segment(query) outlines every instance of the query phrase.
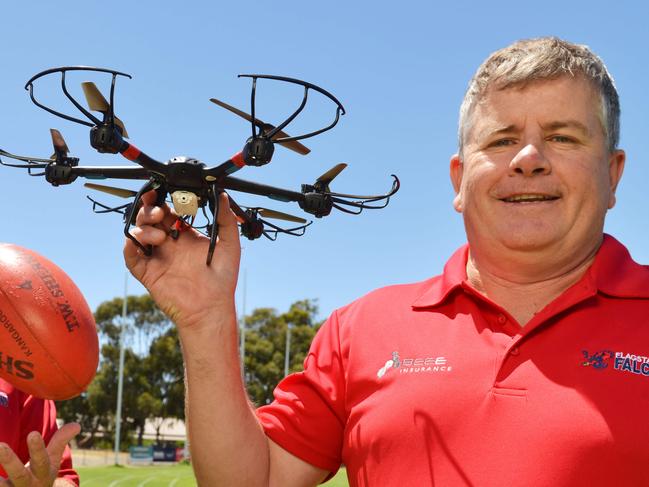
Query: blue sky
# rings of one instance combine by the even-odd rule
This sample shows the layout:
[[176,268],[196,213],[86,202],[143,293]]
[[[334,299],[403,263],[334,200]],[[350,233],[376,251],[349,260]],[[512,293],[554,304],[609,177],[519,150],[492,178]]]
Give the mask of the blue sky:
[[[402,189],[386,209],[353,216],[338,213],[314,223],[303,238],[281,237],[276,241],[243,242],[242,276],[246,276],[246,308],[273,306],[281,311],[300,298],[318,298],[322,316],[378,286],[423,279],[439,273],[447,257],[465,240],[461,218],[453,211],[447,161],[456,149],[457,111],[469,79],[482,60],[491,52],[519,38],[554,35],[588,45],[603,58],[615,78],[622,101],[622,147],[628,151],[627,168],[619,190],[617,207],[608,215],[607,230],[627,244],[636,260],[649,262],[647,132],[649,61],[649,7],[638,2],[466,2],[265,2],[40,1],[3,3],[0,57],[0,147],[11,152],[48,157],[51,152],[48,128],[61,129],[73,154],[86,165],[126,164],[121,156],[99,155],[89,147],[87,128],[56,118],[32,105],[23,86],[32,75],[47,68],[68,65],[89,65],[112,68],[132,74],[134,79],[118,81],[115,106],[135,145],[159,160],[189,154],[213,166],[241,149],[250,129],[246,123],[208,102],[211,96],[248,110],[249,81],[237,79],[236,74],[254,72],[302,78],[329,90],[341,100],[348,112],[334,130],[305,142],[313,151],[306,158],[277,147],[273,163],[261,168],[245,168],[237,176],[296,190],[341,161],[350,164],[332,186],[339,192],[373,193],[388,190],[392,172],[401,177]],[[66,187],[55,188],[10,168],[0,168],[0,199],[6,220],[0,239],[36,250],[60,265],[79,285],[92,307],[123,293],[122,224],[118,215],[93,215],[81,181]],[[295,104],[295,92],[267,84],[259,117],[272,123]],[[301,214],[298,207],[240,196],[237,202]],[[46,83],[41,94],[56,104],[62,94]],[[316,106],[304,123],[315,123],[323,108]],[[128,285],[132,293],[144,292],[131,278]],[[236,298],[241,307],[244,289],[241,285]],[[104,202],[122,202],[98,196]]]

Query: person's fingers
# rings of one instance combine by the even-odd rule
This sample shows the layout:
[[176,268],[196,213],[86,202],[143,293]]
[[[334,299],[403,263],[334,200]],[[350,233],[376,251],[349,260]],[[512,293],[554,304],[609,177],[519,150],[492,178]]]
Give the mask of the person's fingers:
[[4,483],[0,485],[9,485],[13,487],[28,487],[31,474],[29,470],[24,466],[22,462],[13,451],[6,443],[0,443],[0,463],[7,474],[10,482]]
[[55,432],[47,446],[47,452],[49,453],[50,461],[58,467],[59,465],[65,448],[72,439],[80,433],[80,425],[76,423],[69,423],[63,425],[60,429]]
[[148,206],[152,206],[154,205],[157,198],[157,194],[155,190],[150,190],[142,195],[141,200],[143,204],[144,205]]
[[137,226],[148,225],[153,225],[161,223],[165,217],[165,213],[163,208],[155,206],[142,206],[138,212],[136,216],[136,222],[135,222]]
[[29,467],[35,477],[42,482],[47,481],[52,475],[49,455],[44,441],[40,433],[36,431],[32,431],[27,437],[27,444],[30,456]]
[[139,210],[136,216],[136,225],[152,225],[161,224],[168,228],[176,221],[177,217],[166,204],[159,206],[155,206],[156,198],[156,192],[152,190],[146,193],[142,197],[142,206]]
[[142,227],[136,227],[131,230],[131,234],[143,245],[151,245],[158,246],[162,244],[168,236],[167,231],[161,229],[156,227],[150,226],[144,226]]
[[224,192],[219,195],[219,211],[217,219],[219,227],[219,238],[222,244],[231,245],[235,245],[238,249],[240,245],[239,238],[239,231],[236,217],[230,207],[228,194]]

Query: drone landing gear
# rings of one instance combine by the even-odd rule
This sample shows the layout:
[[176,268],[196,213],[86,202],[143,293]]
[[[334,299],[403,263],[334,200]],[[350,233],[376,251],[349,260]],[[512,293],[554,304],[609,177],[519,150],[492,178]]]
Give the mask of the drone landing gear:
[[[129,239],[147,256],[151,256],[153,249],[151,245],[145,246],[136,239],[130,232],[130,226],[135,224],[137,212],[141,205],[142,196],[147,192],[154,189],[157,193],[156,206],[162,206],[165,202],[166,192],[155,179],[151,179],[135,194],[133,202],[118,209],[125,209],[126,209],[125,220],[124,235]],[[209,205],[212,212],[213,224],[208,226],[207,230],[210,238],[210,243],[206,263],[209,267],[213,256],[218,235],[218,228],[217,217],[219,209],[218,194],[224,190],[219,190],[214,183],[209,192],[210,201]],[[170,235],[173,239],[179,238],[180,234],[192,226],[179,217],[169,231]],[[109,209],[98,203],[93,201],[93,205],[98,205],[106,209],[103,210],[95,210],[99,212],[118,211],[117,209]]]
[[152,245],[143,246],[130,232],[130,226],[135,223],[136,216],[141,204],[141,199],[144,194],[150,190],[155,189],[157,193],[156,206],[161,206],[165,201],[166,193],[161,188],[159,183],[154,179],[150,179],[135,195],[132,203],[126,214],[125,220],[124,235],[129,239],[147,256],[152,256]]

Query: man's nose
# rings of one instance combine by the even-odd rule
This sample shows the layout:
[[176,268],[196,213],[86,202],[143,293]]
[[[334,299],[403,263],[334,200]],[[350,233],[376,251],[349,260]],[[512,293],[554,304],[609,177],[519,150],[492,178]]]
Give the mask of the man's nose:
[[545,175],[551,173],[551,165],[541,149],[536,145],[538,144],[529,143],[522,148],[515,156],[510,163],[510,168],[513,174],[519,174],[525,176]]

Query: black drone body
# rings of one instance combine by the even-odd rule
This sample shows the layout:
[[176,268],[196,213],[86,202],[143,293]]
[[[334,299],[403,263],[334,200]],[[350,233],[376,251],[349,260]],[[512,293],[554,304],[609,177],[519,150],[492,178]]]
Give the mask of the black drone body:
[[[117,196],[132,199],[129,203],[114,207],[107,206],[91,198],[95,213],[117,212],[124,215],[124,234],[148,255],[153,250],[142,245],[130,232],[144,193],[154,189],[157,195],[156,204],[163,205],[169,197],[179,221],[170,231],[175,239],[185,225],[194,226],[195,218],[200,209],[208,223],[198,228],[211,238],[207,261],[210,265],[218,234],[217,218],[220,192],[236,191],[263,196],[279,201],[297,203],[302,210],[318,218],[329,215],[333,208],[349,213],[358,214],[364,209],[385,207],[399,188],[399,180],[395,175],[391,190],[386,195],[362,196],[330,192],[329,184],[347,165],[342,163],[335,166],[317,179],[313,184],[303,184],[299,192],[234,178],[231,174],[246,166],[263,166],[272,160],[276,143],[304,155],[311,151],[298,141],[315,136],[334,127],[345,112],[341,103],[332,95],[318,86],[297,79],[267,75],[239,75],[252,79],[251,115],[214,98],[209,100],[250,122],[252,131],[242,150],[219,165],[210,166],[195,158],[181,156],[172,158],[165,162],[157,161],[126,140],[129,136],[123,122],[115,115],[114,106],[115,81],[118,76],[131,77],[127,74],[107,69],[77,66],[50,69],[37,74],[28,81],[25,87],[36,105],[61,118],[90,127],[90,145],[100,153],[120,154],[138,165],[134,166],[79,166],[79,159],[68,155],[69,150],[59,130],[51,129],[54,153],[49,159],[19,156],[0,149],[0,155],[15,159],[21,163],[7,163],[0,160],[1,165],[26,168],[30,176],[44,176],[49,183],[55,186],[70,184],[80,177],[88,179],[128,179],[145,181],[139,192],[86,182],[87,187]],[[237,217],[242,235],[251,240],[263,236],[274,241],[279,233],[300,236],[311,223],[303,218],[264,208],[248,208],[239,206],[230,195],[230,206]],[[288,118],[276,126],[262,122],[254,115],[257,79],[275,80],[302,86],[304,90],[302,102]],[[297,117],[305,107],[310,90],[318,92],[335,104],[335,118],[330,124],[316,131],[293,137],[282,130]],[[54,110],[40,103],[34,96],[34,84],[37,79],[60,72],[62,92],[87,120],[76,118]],[[81,83],[90,112],[81,105],[68,91],[65,76],[69,71],[88,71],[112,74],[109,102],[105,99],[93,82]],[[267,221],[277,219],[298,224],[291,228],[284,228]],[[90,111],[102,113],[101,119]]]

